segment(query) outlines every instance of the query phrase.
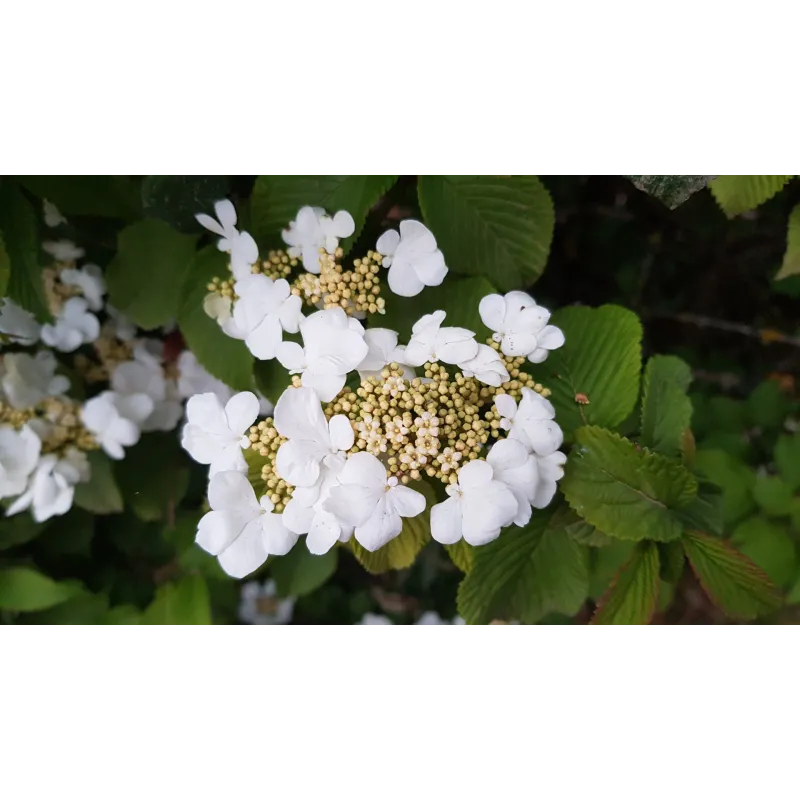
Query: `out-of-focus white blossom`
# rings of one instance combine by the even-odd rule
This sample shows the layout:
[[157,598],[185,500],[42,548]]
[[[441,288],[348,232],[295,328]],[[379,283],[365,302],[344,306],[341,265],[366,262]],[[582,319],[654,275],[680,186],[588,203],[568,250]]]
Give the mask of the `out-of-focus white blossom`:
[[241,586],[239,609],[239,618],[242,622],[259,625],[284,624],[291,623],[295,601],[294,597],[281,598],[277,596],[277,588],[274,580],[268,580],[262,585],[257,581],[250,581]]
[[7,497],[14,497],[25,491],[29,477],[35,469],[38,462],[41,450],[41,441],[34,431],[27,425],[22,426],[18,431],[9,425],[0,425],[0,499]]
[[63,352],[72,352],[82,345],[94,342],[100,335],[100,325],[96,316],[88,311],[88,301],[82,297],[70,297],[63,305],[54,323],[48,323],[42,326],[41,333],[41,340],[49,346]]
[[120,461],[124,456],[124,448],[132,446],[139,441],[143,421],[153,412],[153,401],[145,394],[137,394],[124,396],[112,391],[105,391],[87,401],[81,410],[81,418],[85,426],[95,437],[101,447],[110,458]]
[[62,375],[55,375],[58,364],[52,352],[48,351],[40,351],[33,356],[23,353],[7,353],[0,364],[0,386],[7,402],[16,409],[32,408],[45,399],[63,394],[69,389],[70,383],[69,379]]
[[36,342],[40,335],[41,327],[32,314],[15,303],[8,297],[0,298],[0,345],[5,340],[24,346],[29,346]]

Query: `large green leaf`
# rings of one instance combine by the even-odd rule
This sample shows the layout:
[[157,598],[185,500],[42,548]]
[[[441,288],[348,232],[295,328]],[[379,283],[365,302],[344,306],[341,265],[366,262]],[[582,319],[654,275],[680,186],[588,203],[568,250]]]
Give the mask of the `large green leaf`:
[[39,263],[39,244],[36,215],[31,205],[15,183],[8,180],[0,181],[0,231],[4,244],[5,253],[10,265],[10,276],[7,287],[7,295],[23,308],[31,312],[42,322],[50,317],[46,301],[41,267]]
[[775,461],[782,479],[794,490],[800,489],[800,434],[795,433],[791,435],[781,435],[775,447],[774,454]]
[[453,545],[444,545],[444,548],[453,563],[461,572],[466,573],[470,572],[473,564],[475,547],[466,542],[464,539],[461,539]]
[[218,251],[216,247],[208,247],[196,253],[187,275],[183,291],[183,297],[178,314],[179,328],[184,339],[203,367],[211,374],[232,388],[241,391],[252,389],[254,359],[242,341],[229,337],[222,331],[217,322],[206,314],[202,303],[208,293],[207,285],[213,277],[225,277],[228,272],[226,255]]
[[291,375],[276,358],[268,361],[255,361],[253,372],[256,387],[260,393],[274,404],[291,384]]
[[100,451],[92,451],[88,456],[91,471],[90,480],[86,483],[81,483],[76,486],[75,497],[75,504],[79,507],[96,514],[105,514],[118,513],[123,510],[123,499],[112,470],[112,464],[109,458]]
[[800,274],[800,205],[796,205],[789,218],[787,232],[787,244],[786,249],[781,267],[775,277],[778,280],[795,275]]
[[420,176],[418,184],[419,199],[425,222],[433,232],[447,264],[453,272],[487,276],[502,290],[522,289],[534,282],[544,270],[549,253],[554,227],[554,208],[549,194],[537,177],[529,176]]
[[644,373],[641,418],[641,444],[669,456],[679,456],[682,451],[685,431],[691,426],[692,405],[686,393],[691,380],[691,370],[685,362],[675,356],[655,356],[649,359]]
[[[552,323],[563,330],[566,340],[564,346],[553,352],[545,363],[531,370],[542,383],[552,390],[551,400],[556,408],[556,418],[568,439],[574,430],[583,425],[597,425],[612,428],[623,422],[633,410],[639,394],[642,328],[638,317],[632,312],[617,306],[607,305],[599,308],[573,307],[563,309],[553,315]],[[588,402],[584,404],[577,402],[577,395],[583,395]]]
[[280,597],[299,596],[311,593],[327,582],[336,570],[338,564],[339,550],[336,546],[326,554],[317,556],[310,553],[306,547],[305,540],[301,539],[286,556],[269,557],[270,573],[275,580],[278,593]]
[[782,604],[782,595],[765,573],[748,558],[739,552],[728,542],[697,531],[688,531],[683,538],[686,554],[694,572],[710,599],[729,616],[739,619],[748,620],[776,611]]
[[106,271],[110,302],[145,330],[154,329],[177,317],[180,310],[184,283],[193,261],[197,236],[191,236],[177,232],[166,223],[159,220],[143,220],[126,227],[118,236],[118,252]]
[[779,476],[767,475],[757,475],[753,488],[753,496],[756,502],[764,511],[767,515],[776,517],[787,516],[792,512],[794,493],[792,487]]
[[659,454],[638,449],[633,443],[609,431],[596,427],[584,427],[576,432],[577,446],[568,459],[564,477],[560,485],[570,505],[578,514],[601,531],[615,538],[635,540],[647,539],[669,541],[680,537],[683,526],[675,510],[688,506],[697,494],[697,481],[684,467]]
[[709,188],[718,204],[723,211],[728,217],[732,217],[755,208],[773,197],[789,180],[793,176],[768,176],[746,175],[744,176],[719,176],[710,184]]
[[794,542],[787,531],[787,526],[757,516],[749,518],[738,525],[731,536],[731,542],[745,555],[764,571],[777,586],[785,587],[792,582],[797,573],[797,554]]
[[228,192],[228,179],[224,176],[146,176],[142,183],[141,190],[144,212],[146,217],[165,221],[181,232],[198,233],[199,225],[194,216],[198,213],[213,214],[213,206],[215,202],[225,198]]
[[211,613],[208,588],[204,579],[198,575],[191,575],[183,578],[180,582],[163,584],[157,591],[156,597],[146,610],[141,620],[142,624],[155,625],[211,625]]
[[670,209],[674,209],[687,200],[691,195],[705,187],[716,176],[665,175],[655,176],[627,176],[636,188],[658,199]]
[[369,210],[396,182],[397,176],[265,176],[257,178],[251,200],[251,232],[260,243],[279,241],[281,232],[296,216],[301,207],[310,205],[323,208],[330,216],[341,210],[346,210],[352,215],[355,222],[355,233],[340,243],[345,253],[359,235]]
[[469,624],[486,624],[496,619],[534,624],[550,612],[559,612],[571,616],[577,613],[587,596],[589,575],[587,548],[574,542],[563,530],[550,525],[552,514],[547,511],[535,511],[529,524],[523,528],[513,526],[503,530],[498,539],[486,545],[474,548],[472,568],[462,581],[458,593],[458,611]]
[[19,179],[26,189],[40,198],[48,200],[56,205],[61,213],[67,216],[74,215],[85,215],[120,218],[126,220],[136,219],[140,215],[141,206],[137,181],[127,176],[95,175],[97,176],[23,176]]
[[696,470],[705,475],[722,489],[722,521],[727,524],[734,523],[751,512],[756,506],[751,492],[755,482],[755,472],[739,460],[721,450],[711,449],[701,449],[696,452],[695,463]]
[[615,577],[606,593],[600,601],[591,622],[595,624],[647,624],[655,611],[659,593],[659,557],[656,545],[652,542],[643,542],[638,546],[631,559],[626,563]]
[[61,603],[82,592],[80,584],[73,582],[57,583],[50,578],[28,567],[12,567],[0,570],[0,609],[15,611],[38,611]]

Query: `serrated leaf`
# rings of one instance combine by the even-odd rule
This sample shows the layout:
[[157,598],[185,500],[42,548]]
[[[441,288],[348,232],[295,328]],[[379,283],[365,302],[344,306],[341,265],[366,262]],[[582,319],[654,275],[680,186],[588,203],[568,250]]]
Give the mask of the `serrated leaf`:
[[723,492],[716,484],[703,480],[698,480],[698,494],[687,506],[678,510],[677,515],[686,528],[697,529],[722,535],[724,526],[723,519]]
[[8,180],[0,181],[0,234],[3,240],[5,253],[10,265],[10,275],[7,286],[7,295],[21,307],[31,312],[40,321],[45,321],[50,318],[46,300],[41,267],[39,263],[39,241],[36,215],[31,205],[15,183]]
[[194,258],[197,237],[179,233],[162,220],[143,220],[128,226],[118,234],[117,255],[107,268],[106,273],[110,302],[145,330],[152,330],[178,317],[183,297],[184,284]]
[[[556,409],[556,419],[568,438],[579,426],[596,425],[612,428],[623,422],[633,410],[639,394],[642,328],[639,319],[633,312],[617,306],[606,305],[599,308],[573,307],[562,309],[553,315],[551,322],[563,330],[566,340],[564,346],[552,352],[545,363],[533,368],[527,367],[552,393],[550,399]],[[577,394],[584,395],[589,404],[581,404],[576,401]]]
[[63,215],[114,217],[126,220],[136,219],[140,215],[141,207],[139,197],[138,182],[127,176],[115,176],[101,175],[79,176],[22,176],[18,179],[27,190],[43,200],[46,199],[55,204]]
[[738,460],[724,451],[713,449],[702,449],[697,451],[695,462],[697,471],[706,476],[722,489],[722,519],[725,524],[734,523],[752,511],[756,507],[752,494],[752,488],[755,482],[755,472]]
[[464,539],[461,539],[453,545],[444,545],[444,548],[454,565],[462,572],[466,574],[470,572],[474,561],[474,547],[466,542]]
[[208,589],[205,581],[200,575],[189,575],[177,583],[167,583],[158,588],[155,598],[141,618],[141,624],[152,625],[211,625],[211,612]]
[[603,548],[589,548],[590,566],[589,597],[597,601],[606,591],[610,582],[616,573],[632,555],[636,546],[635,542],[609,538],[609,544]]
[[301,539],[286,556],[269,557],[270,574],[276,582],[277,592],[280,597],[297,597],[311,593],[327,582],[337,569],[339,554],[339,549],[335,547],[325,554],[319,556],[311,554],[306,547],[305,541]]
[[789,181],[792,176],[761,176],[748,175],[744,176],[719,176],[710,184],[709,188],[719,206],[729,218],[753,209],[770,199]]
[[180,176],[146,176],[142,182],[141,191],[143,209],[146,217],[165,221],[177,230],[186,233],[197,233],[199,224],[194,217],[198,213],[213,214],[213,206],[215,202],[225,198],[229,189],[227,176]]
[[590,624],[621,624],[640,625],[649,623],[655,611],[659,595],[659,558],[657,546],[651,542],[643,542],[636,549],[632,557],[617,574],[600,602]]
[[739,550],[765,572],[776,585],[784,587],[791,583],[797,571],[797,555],[794,542],[788,533],[785,525],[781,525],[760,517],[755,516],[744,521],[737,526],[731,537],[731,541]]
[[644,373],[641,418],[641,444],[668,456],[682,455],[686,431],[690,428],[692,411],[692,405],[686,393],[691,380],[691,370],[685,362],[673,356],[654,356],[649,359]]
[[88,454],[90,470],[90,480],[86,483],[79,483],[76,487],[74,501],[77,506],[96,514],[105,514],[118,513],[123,510],[123,499],[112,470],[112,464],[109,458],[100,451],[93,451]]
[[222,331],[217,322],[206,314],[203,307],[203,301],[208,293],[207,284],[215,277],[225,277],[228,273],[227,256],[219,252],[216,247],[208,247],[197,252],[187,274],[183,292],[183,297],[178,314],[178,323],[182,336],[203,367],[211,374],[233,389],[243,391],[252,389],[254,359],[242,341],[231,338]]
[[570,454],[560,486],[569,504],[578,514],[604,533],[615,538],[635,540],[648,539],[667,541],[679,538],[684,527],[675,511],[690,504],[697,494],[697,481],[684,467],[658,454],[639,449],[631,442],[609,431],[596,427],[584,427],[575,432],[577,447]]
[[685,551],[695,575],[710,598],[724,613],[731,617],[744,620],[750,620],[777,610],[782,604],[782,595],[765,573],[748,558],[739,552],[728,542],[697,531],[687,531],[683,539]]
[[341,241],[340,245],[346,252],[357,239],[370,208],[396,183],[397,176],[261,176],[256,180],[251,200],[251,232],[259,242],[271,242],[280,241],[280,234],[296,216],[301,207],[310,205],[322,208],[331,215],[341,210],[346,210],[352,215],[355,222],[355,231],[353,235]]
[[753,496],[757,504],[770,516],[788,516],[791,512],[794,491],[781,477],[769,475],[758,475],[753,486]]
[[685,560],[685,555],[683,546],[680,540],[676,540],[668,543],[658,543],[657,548],[659,556],[659,573],[662,580],[674,584],[678,582],[682,576],[684,570]]
[[791,276],[800,274],[800,204],[793,209],[788,221],[787,234],[787,244],[782,264],[780,269],[776,275],[774,280],[781,280]]
[[530,176],[419,176],[418,195],[425,222],[431,229],[450,269],[457,273],[488,276],[502,291],[522,289],[534,282],[544,270],[549,253],[554,227],[554,208],[549,194],[537,177]]
[[0,568],[0,609],[20,612],[41,610],[61,603],[82,592],[81,586],[74,582],[65,582],[57,583],[50,578],[28,567]]
[[800,434],[796,433],[792,435],[781,435],[778,440],[774,452],[774,458],[781,477],[792,490],[800,489]]
[[562,504],[555,510],[549,526],[554,530],[564,530],[568,536],[578,543],[594,547],[608,546],[614,540],[599,531],[579,516],[566,504]]
[[523,528],[513,526],[503,530],[498,539],[475,549],[472,569],[461,582],[458,593],[458,612],[469,624],[487,624],[496,619],[515,620],[530,624],[536,623],[550,612],[559,612],[571,616],[577,613],[588,595],[588,549],[576,543],[561,530],[554,530],[549,525],[552,514],[547,511],[534,511],[530,523]]
[[693,194],[705,187],[705,186],[717,176],[665,175],[667,176],[626,176],[636,188],[658,199],[670,209],[675,209],[684,202]]

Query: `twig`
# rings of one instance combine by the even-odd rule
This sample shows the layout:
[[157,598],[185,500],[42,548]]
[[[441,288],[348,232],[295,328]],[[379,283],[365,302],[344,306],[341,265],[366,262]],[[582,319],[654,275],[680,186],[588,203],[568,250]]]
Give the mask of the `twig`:
[[759,340],[764,344],[779,343],[786,344],[796,347],[800,347],[800,337],[788,336],[776,330],[768,328],[760,329],[740,323],[731,322],[685,312],[674,314],[661,314],[655,315],[700,327],[709,328],[736,333]]

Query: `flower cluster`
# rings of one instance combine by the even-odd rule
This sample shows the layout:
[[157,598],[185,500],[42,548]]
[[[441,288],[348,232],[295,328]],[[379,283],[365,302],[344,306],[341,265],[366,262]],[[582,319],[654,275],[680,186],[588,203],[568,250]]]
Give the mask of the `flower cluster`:
[[[289,249],[259,263],[257,249],[249,248],[247,270],[232,257],[239,237],[231,204],[217,203],[218,224],[202,215],[199,222],[218,234],[230,248],[232,281],[216,281],[205,305],[227,334],[242,339],[257,359],[277,358],[293,378],[276,402],[273,419],[260,419],[258,399],[250,392],[239,393],[224,405],[210,392],[189,399],[183,445],[194,459],[209,466],[209,511],[201,520],[196,541],[231,575],[244,578],[272,555],[286,554],[303,535],[310,553],[322,554],[353,537],[365,550],[376,551],[401,534],[404,519],[429,512],[432,538],[442,543],[487,544],[509,525],[525,526],[534,510],[550,503],[563,470],[562,435],[548,391],[526,371],[525,362],[539,363],[565,342],[561,330],[549,324],[550,313],[522,291],[483,297],[477,312],[493,334],[483,343],[469,329],[447,326],[443,309],[420,317],[404,345],[396,331],[365,325],[364,316],[381,312],[376,287],[380,268],[388,268],[388,286],[406,297],[441,283],[448,271],[432,234],[419,222],[405,220],[398,231],[386,231],[365,258],[355,260],[350,275],[342,268],[340,240],[354,233],[353,219],[344,211],[329,217],[321,208],[303,208],[283,235]],[[306,271],[291,286],[287,279],[301,260]],[[284,340],[283,333],[299,333],[300,341]],[[302,314],[301,300],[318,310]]]

